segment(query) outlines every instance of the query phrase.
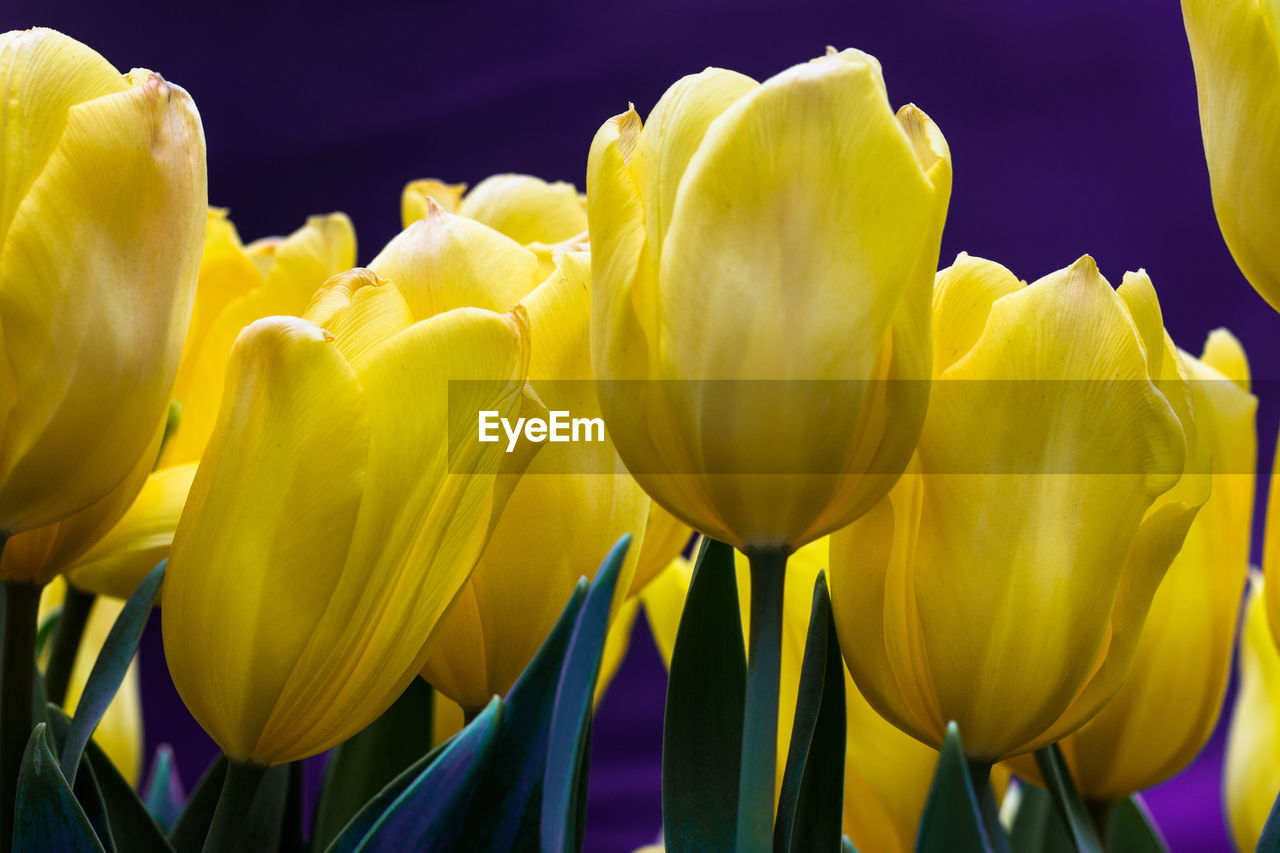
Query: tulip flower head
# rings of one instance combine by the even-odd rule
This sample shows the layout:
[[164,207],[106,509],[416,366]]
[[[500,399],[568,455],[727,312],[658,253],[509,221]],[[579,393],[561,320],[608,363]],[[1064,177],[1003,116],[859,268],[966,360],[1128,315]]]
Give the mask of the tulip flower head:
[[588,162],[588,210],[592,249],[592,361],[606,423],[628,468],[651,496],[685,524],[741,548],[790,550],[851,521],[888,489],[910,456],[927,404],[927,381],[929,375],[929,291],[950,189],[950,154],[938,128],[913,105],[892,112],[877,61],[850,49],[790,68],[761,84],[731,70],[711,69],[682,79],[667,90],[643,125],[633,109],[606,122],[594,138]]
[[[187,92],[145,69],[122,74],[87,46],[52,30],[34,29],[0,34],[0,74],[5,119],[0,124],[0,313],[6,369],[0,392],[0,531],[7,536],[56,523],[103,500],[122,510],[141,483],[152,463],[192,306],[206,200],[205,144],[199,117]],[[2,564],[4,579],[41,583],[50,579],[45,567],[26,559]],[[110,512],[99,509],[84,523],[99,526]]]
[[1238,851],[1251,851],[1256,849],[1275,799],[1280,792],[1280,655],[1264,603],[1265,584],[1261,575],[1255,575],[1251,583],[1240,640],[1240,685],[1231,720],[1226,749],[1224,795],[1228,821]]
[[948,721],[955,720],[970,758],[994,762],[1054,742],[1085,723],[1120,686],[1131,662],[1152,597],[1209,489],[1209,459],[1197,431],[1184,367],[1164,329],[1154,289],[1144,273],[1132,274],[1114,291],[1088,257],[1027,286],[997,264],[961,255],[953,266],[938,273],[933,306],[935,379],[924,429],[910,470],[873,510],[831,539],[831,583],[834,615],[846,663],[864,696],[889,720],[933,747],[941,746]]

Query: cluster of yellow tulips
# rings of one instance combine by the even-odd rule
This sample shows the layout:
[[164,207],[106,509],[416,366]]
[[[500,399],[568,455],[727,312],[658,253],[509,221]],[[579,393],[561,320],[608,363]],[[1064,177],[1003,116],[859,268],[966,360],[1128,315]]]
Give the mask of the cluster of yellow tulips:
[[[508,173],[467,186],[416,180],[402,194],[403,231],[360,268],[353,225],[342,213],[314,216],[289,236],[243,244],[226,211],[208,207],[203,126],[188,94],[150,71],[120,73],[90,48],[52,30],[0,34],[0,489],[4,631],[0,784],[0,849],[82,849],[67,838],[123,837],[104,772],[140,782],[139,687],[127,635],[156,599],[170,674],[185,704],[230,762],[193,849],[240,850],[242,821],[269,770],[353,742],[423,679],[435,689],[437,762],[486,761],[485,731],[502,732],[576,606],[582,608],[557,689],[565,695],[596,594],[606,631],[587,687],[598,698],[625,655],[634,618],[643,611],[673,675],[666,723],[715,740],[698,709],[720,707],[734,723],[728,817],[707,805],[698,830],[668,818],[666,850],[703,849],[689,840],[713,826],[725,851],[803,850],[812,839],[865,852],[960,849],[1046,849],[1054,831],[1081,850],[1160,848],[1157,831],[1117,836],[1132,795],[1177,775],[1205,746],[1224,700],[1249,566],[1256,460],[1255,399],[1244,349],[1225,329],[1212,332],[1197,358],[1170,339],[1153,282],[1141,269],[1112,286],[1088,255],[1029,284],[997,262],[963,254],[938,268],[953,165],[943,131],[914,104],[892,109],[878,61],[856,50],[829,51],[762,82],[715,67],[675,82],[643,120],[634,108],[605,122],[588,148],[586,189]],[[1216,209],[1227,243],[1251,284],[1280,307],[1280,59],[1273,13],[1244,0],[1183,0]],[[1257,846],[1280,784],[1280,584],[1251,583],[1225,790],[1239,850]],[[478,442],[476,415],[515,420],[567,411],[608,425],[604,442]],[[333,849],[501,849],[436,841],[439,823],[410,832],[387,800],[377,822],[356,817]],[[537,773],[542,824],[517,849],[575,850],[550,829],[560,704]],[[78,729],[96,732],[85,761],[108,802],[106,837],[76,782]],[[739,693],[680,699],[676,677],[702,661]],[[717,622],[701,616],[722,568],[739,611]],[[665,780],[720,770],[674,748],[663,757]],[[631,547],[603,570],[582,606],[580,584],[625,536]],[[1051,792],[1041,831],[1028,830],[1039,785]],[[737,566],[718,565],[715,542],[738,550]],[[697,570],[686,555],[694,532],[705,537]],[[1280,570],[1280,542],[1268,542],[1266,572]],[[500,807],[460,793],[451,808]],[[190,819],[163,842],[181,851]],[[733,653],[711,656],[721,634]]]

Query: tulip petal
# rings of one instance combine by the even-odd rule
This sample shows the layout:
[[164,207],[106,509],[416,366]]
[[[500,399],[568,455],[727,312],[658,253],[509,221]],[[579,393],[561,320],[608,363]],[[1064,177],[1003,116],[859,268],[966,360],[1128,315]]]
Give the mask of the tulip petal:
[[1000,298],[1020,291],[1025,285],[1009,270],[998,263],[961,253],[951,266],[938,272],[934,287],[932,321],[934,359],[932,375],[939,376],[972,348],[985,330],[994,302]]
[[351,364],[358,367],[368,353],[384,340],[408,328],[413,322],[409,309],[399,290],[368,270],[356,269],[330,278],[314,296],[304,317],[334,335],[338,348]]
[[[230,351],[241,330],[256,320],[273,315],[300,316],[309,304],[314,291],[332,276],[351,267],[355,259],[354,230],[344,214],[310,217],[306,224],[275,245],[271,252],[272,261],[262,285],[227,303],[205,330],[199,349],[185,355],[180,371],[181,384],[174,389],[174,395],[183,406],[181,425],[166,445],[161,462],[166,465],[198,460],[208,440],[219,411]],[[201,279],[200,289],[215,283],[212,279]]]
[[134,502],[116,524],[87,552],[75,562],[69,573],[71,580],[78,588],[121,599],[127,598],[151,569],[167,556],[199,463],[192,462],[157,471],[148,477]]
[[476,307],[501,313],[508,311],[539,283],[537,256],[508,237],[479,222],[449,213],[436,205],[430,206],[426,216],[410,225],[390,242],[369,265],[369,269],[381,277],[395,283],[402,293],[415,319],[420,320],[460,307]]
[[455,213],[467,187],[466,183],[450,184],[434,179],[420,179],[408,183],[403,190],[401,203],[402,215],[402,227],[406,229],[413,223],[427,216],[430,202],[433,201],[446,212]]
[[1264,604],[1267,585],[1255,574],[1246,606],[1240,645],[1240,688],[1233,711],[1226,749],[1225,798],[1229,823],[1237,850],[1248,851],[1256,848],[1280,788],[1280,716],[1280,657]]
[[232,350],[224,404],[173,541],[162,613],[166,652],[174,681],[188,708],[231,758],[251,758],[266,723],[281,700],[280,691],[339,584],[364,489],[371,430],[360,383],[327,334],[304,320],[271,316],[245,329]]
[[489,177],[479,183],[466,194],[458,208],[458,214],[485,224],[521,244],[541,243],[552,244],[567,240],[587,229],[586,209],[574,186],[566,182],[547,182],[532,176],[516,174],[503,174]]
[[164,414],[190,312],[205,215],[205,168],[201,124],[187,93],[156,76],[138,72],[127,90],[78,104],[67,111],[65,128],[44,168],[12,215],[0,260],[0,309],[8,368],[0,379],[0,402],[7,416],[0,453],[0,527],[11,533],[50,523],[103,497],[120,483],[144,452]]
[[[364,498],[344,572],[327,600],[327,606],[284,686],[276,712],[264,726],[257,750],[277,761],[297,760],[348,739],[386,708],[421,669],[445,615],[460,593],[484,545],[501,453],[499,445],[474,442],[475,412],[487,408],[509,417],[519,404],[528,358],[528,333],[519,314],[498,315],[478,309],[457,309],[420,322],[384,342],[364,359],[358,374],[373,418]],[[405,388],[414,388],[414,406],[404,406]],[[453,419],[450,411],[468,414]]]

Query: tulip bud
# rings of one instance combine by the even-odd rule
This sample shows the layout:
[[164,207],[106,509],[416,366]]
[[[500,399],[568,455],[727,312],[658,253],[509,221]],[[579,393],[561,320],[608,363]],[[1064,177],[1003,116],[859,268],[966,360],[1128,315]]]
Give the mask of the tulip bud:
[[1152,597],[1209,489],[1209,459],[1196,430],[1185,372],[1165,331],[1154,289],[1144,273],[1127,275],[1119,291],[1113,290],[1088,257],[1027,286],[994,263],[961,255],[953,266],[938,273],[934,297],[935,374],[928,415],[911,469],[871,512],[831,538],[833,612],[846,662],[862,693],[885,718],[932,746],[941,746],[948,720],[957,722],[970,758],[992,762],[1054,742],[1082,725],[1116,692],[1128,670]]
[[[422,668],[443,618],[456,600],[486,542],[494,507],[500,451],[493,444],[451,452],[448,409],[451,395],[467,408],[489,408],[510,416],[519,407],[528,358],[527,326],[521,316],[461,308],[418,322],[379,309],[405,304],[393,284],[361,270],[344,277],[350,287],[327,287],[321,306],[326,330],[298,318],[269,317],[245,328],[232,350],[222,404],[173,542],[162,611],[166,654],[175,685],[193,715],[230,758],[264,765],[299,760],[346,740],[384,712]],[[468,380],[455,391],[449,380]]]
[[588,201],[592,251],[592,358],[606,421],[627,466],[653,498],[686,524],[739,547],[789,550],[848,523],[885,493],[907,462],[926,409],[927,381],[929,371],[928,301],[952,174],[947,146],[936,126],[914,106],[891,111],[878,62],[849,49],[793,67],[760,84],[737,73],[713,68],[677,81],[656,105],[643,127],[634,110],[607,121],[593,141],[588,164]]
[[1228,822],[1238,851],[1254,851],[1280,789],[1280,656],[1263,602],[1265,586],[1262,576],[1255,575],[1251,581],[1240,642],[1240,673],[1239,690],[1232,714],[1225,755],[1225,800]]
[[[1227,686],[1239,607],[1248,569],[1256,448],[1255,417],[1257,400],[1249,391],[1248,367],[1240,343],[1223,329],[1212,333],[1200,360],[1181,354],[1190,378],[1197,427],[1209,448],[1214,472],[1210,497],[1200,509],[1154,598],[1128,675],[1119,691],[1092,720],[1060,743],[1080,794],[1091,800],[1114,802],[1167,780],[1187,766],[1201,750],[1214,729]],[[1021,773],[1035,764],[1028,759],[1017,765]]]
[[0,98],[5,105],[0,144],[0,314],[6,369],[0,392],[0,529],[6,536],[52,524],[103,500],[142,466],[164,420],[192,304],[206,198],[205,145],[199,117],[187,92],[144,69],[122,75],[97,53],[68,37],[45,28],[0,34]]
[[1182,10],[1195,71],[1200,120],[1214,207],[1220,229],[1235,261],[1252,286],[1274,307],[1280,309],[1280,250],[1276,236],[1280,231],[1280,43],[1274,6],[1254,0],[1182,0]]

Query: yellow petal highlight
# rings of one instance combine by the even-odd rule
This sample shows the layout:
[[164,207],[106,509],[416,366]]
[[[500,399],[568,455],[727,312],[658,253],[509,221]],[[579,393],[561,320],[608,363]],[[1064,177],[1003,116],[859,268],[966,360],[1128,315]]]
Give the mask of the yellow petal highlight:
[[0,216],[0,326],[7,367],[0,381],[0,529],[10,534],[50,524],[105,497],[134,470],[167,410],[169,392],[190,313],[206,209],[204,142],[199,118],[188,94],[147,71],[109,79],[110,66],[75,41],[46,29],[7,34],[0,48],[0,78],[5,79],[6,114]]
[[1228,820],[1237,851],[1255,850],[1280,786],[1280,658],[1264,605],[1265,585],[1261,576],[1255,574],[1251,582],[1240,641],[1240,675],[1239,690],[1232,714],[1225,755],[1225,802]]
[[427,216],[430,203],[433,202],[446,211],[452,213],[457,212],[457,208],[466,189],[466,184],[450,184],[434,179],[420,179],[407,184],[402,193],[402,227],[407,228],[413,223]]

